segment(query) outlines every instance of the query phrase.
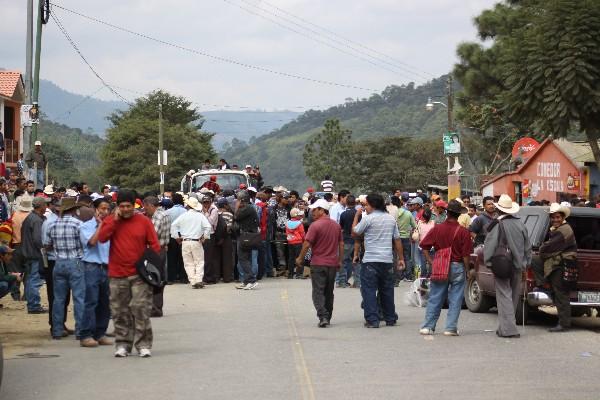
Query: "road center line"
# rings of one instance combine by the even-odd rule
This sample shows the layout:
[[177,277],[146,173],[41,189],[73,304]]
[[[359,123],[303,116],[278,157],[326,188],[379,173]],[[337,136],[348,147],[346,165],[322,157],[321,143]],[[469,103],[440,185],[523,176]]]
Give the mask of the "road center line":
[[289,302],[288,290],[285,288],[281,290],[281,298],[284,315],[288,325],[288,331],[290,336],[292,348],[294,356],[296,370],[298,375],[303,400],[315,400],[314,390],[306,362],[302,346],[299,337],[294,317],[292,315]]

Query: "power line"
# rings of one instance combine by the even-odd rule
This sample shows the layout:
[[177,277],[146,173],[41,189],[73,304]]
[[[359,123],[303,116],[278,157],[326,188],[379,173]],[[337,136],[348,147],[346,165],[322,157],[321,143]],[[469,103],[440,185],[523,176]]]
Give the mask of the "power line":
[[[282,13],[305,23],[318,29],[334,37],[335,37],[378,55],[394,61],[399,64],[405,66],[407,71],[409,71],[427,79],[435,78],[435,75],[415,67],[396,58],[379,51],[375,49],[340,35],[333,31],[283,9],[265,0],[261,0],[261,2]],[[269,12],[269,11],[252,4],[245,0],[240,1],[261,9],[274,15],[278,15],[278,14]],[[427,75],[428,77],[419,74],[418,72],[421,72]],[[382,62],[387,62],[379,57]],[[394,63],[389,65],[395,65]]]
[[70,116],[72,111],[73,111],[77,108],[82,104],[91,98],[100,91],[106,87],[103,85],[98,88],[98,89],[86,96],[80,101],[64,112],[56,119],[56,122],[58,122],[64,118]]
[[376,89],[362,87],[350,84],[346,84],[316,79],[308,77],[275,70],[250,64],[227,58],[218,56],[202,51],[176,44],[141,33],[89,16],[54,3],[50,3],[55,7],[70,13],[117,30],[165,45],[219,61],[251,69],[286,77],[330,86],[343,87],[373,92],[377,92]]
[[[368,59],[349,51],[343,49],[325,41],[300,31],[289,26],[281,23],[258,12],[249,9],[239,4],[237,4],[229,0],[222,0],[224,2],[237,7],[246,12],[267,20],[283,28],[314,41],[315,41],[349,56],[357,58],[372,65],[386,70],[412,80],[414,77],[406,75],[396,69],[392,69],[386,66]],[[314,31],[284,17],[279,16],[257,6],[255,7],[257,8],[290,22],[290,23],[303,29],[321,36],[318,32]],[[364,54],[366,53],[354,50],[356,52],[360,54]],[[347,47],[353,48],[343,43],[341,44]],[[248,2],[242,0],[244,3],[249,4]],[[372,56],[366,55],[372,58]]]
[[108,84],[99,74],[95,69],[88,61],[79,49],[75,42],[70,36],[58,18],[55,13],[51,13],[51,17],[57,25],[59,29],[63,34],[66,39],[77,53],[81,59],[88,67],[97,78],[101,81],[103,85],[107,88],[116,96],[126,103],[130,104],[130,102]]

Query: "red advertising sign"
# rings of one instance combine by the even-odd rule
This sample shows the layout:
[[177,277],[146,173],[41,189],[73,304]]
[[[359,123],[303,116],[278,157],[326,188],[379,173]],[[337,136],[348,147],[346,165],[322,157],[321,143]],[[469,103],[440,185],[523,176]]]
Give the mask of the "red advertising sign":
[[515,142],[512,151],[512,158],[515,159],[519,156],[524,160],[530,157],[533,153],[539,146],[539,143],[535,139],[528,137],[524,137]]

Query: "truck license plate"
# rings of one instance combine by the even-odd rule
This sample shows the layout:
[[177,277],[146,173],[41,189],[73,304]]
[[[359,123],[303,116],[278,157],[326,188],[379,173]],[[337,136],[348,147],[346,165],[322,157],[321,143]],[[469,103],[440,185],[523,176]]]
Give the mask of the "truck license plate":
[[591,292],[579,291],[578,294],[578,302],[585,303],[600,303],[600,292]]

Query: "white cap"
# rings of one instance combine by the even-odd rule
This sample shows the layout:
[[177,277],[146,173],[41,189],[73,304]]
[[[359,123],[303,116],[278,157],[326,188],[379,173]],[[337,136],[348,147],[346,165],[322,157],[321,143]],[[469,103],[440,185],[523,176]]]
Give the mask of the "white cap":
[[40,147],[42,145],[41,141],[37,140],[39,141],[35,141],[34,145],[37,146],[39,145]]
[[321,208],[327,210],[329,210],[331,205],[330,204],[330,203],[323,199],[319,199],[309,206],[310,209]]
[[246,190],[256,193],[258,192],[256,188],[251,186]]
[[245,168],[252,168],[252,166],[250,165],[246,165]]

